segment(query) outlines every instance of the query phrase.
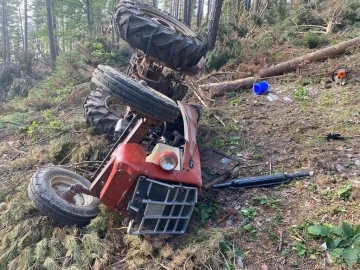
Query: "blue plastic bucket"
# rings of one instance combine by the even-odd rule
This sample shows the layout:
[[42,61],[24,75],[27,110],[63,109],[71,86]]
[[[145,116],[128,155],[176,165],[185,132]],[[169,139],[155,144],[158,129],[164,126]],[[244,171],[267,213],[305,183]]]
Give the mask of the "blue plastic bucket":
[[261,81],[254,84],[253,88],[253,92],[257,95],[261,95],[267,92],[269,88],[269,84],[265,81]]

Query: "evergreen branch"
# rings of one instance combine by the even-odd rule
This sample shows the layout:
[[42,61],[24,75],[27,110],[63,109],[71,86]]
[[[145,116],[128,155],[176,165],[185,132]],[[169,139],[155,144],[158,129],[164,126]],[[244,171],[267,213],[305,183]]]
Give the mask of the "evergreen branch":
[[43,266],[48,270],[57,270],[61,268],[57,265],[57,264],[52,258],[48,257],[47,257],[44,262]]
[[34,257],[36,261],[43,262],[45,259],[47,254],[48,248],[48,240],[49,239],[45,238],[36,244],[35,248],[35,252]]
[[103,242],[102,244],[99,240],[99,238],[96,233],[91,233],[89,234],[85,234],[82,239],[82,242],[84,246],[84,249],[85,253],[89,255],[94,253],[99,257],[103,255],[104,247]]

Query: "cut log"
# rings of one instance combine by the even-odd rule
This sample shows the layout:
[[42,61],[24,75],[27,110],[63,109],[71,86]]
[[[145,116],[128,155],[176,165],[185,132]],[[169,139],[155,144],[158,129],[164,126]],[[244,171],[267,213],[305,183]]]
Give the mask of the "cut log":
[[247,89],[252,87],[256,80],[256,77],[249,77],[247,78],[241,79],[233,81],[228,81],[217,83],[204,84],[199,86],[200,90],[210,91],[211,93],[211,97],[221,96],[222,95],[226,92],[231,91],[238,89],[243,88]]
[[263,78],[268,77],[276,76],[295,69],[304,62],[310,61],[311,62],[316,61],[341,54],[345,52],[348,47],[354,46],[360,44],[360,36],[351,40],[346,41],[333,46],[328,47],[290,60],[261,70],[258,73],[259,77]]

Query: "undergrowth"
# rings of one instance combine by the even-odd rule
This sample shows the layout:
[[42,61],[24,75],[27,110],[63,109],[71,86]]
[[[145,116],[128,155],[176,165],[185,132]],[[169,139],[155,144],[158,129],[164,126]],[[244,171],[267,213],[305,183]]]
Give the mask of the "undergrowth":
[[[345,31],[351,32],[356,29],[360,23],[360,9],[359,4],[356,0],[338,1],[333,0],[325,1],[313,1],[308,4],[296,4],[290,5],[284,0],[279,1],[272,0],[270,1],[262,1],[262,5],[260,5],[260,12],[255,9],[239,14],[238,15],[229,2],[224,1],[223,14],[220,19],[217,41],[214,51],[209,52],[207,59],[207,64],[210,69],[218,69],[227,64],[234,64],[238,65],[243,62],[248,64],[249,61],[261,61],[261,58],[268,58],[268,62],[276,62],[277,57],[271,54],[272,48],[277,47],[282,48],[291,45],[297,47],[303,47],[311,49],[319,48],[327,45],[333,42],[338,43],[340,39],[332,39],[331,35],[334,33],[341,33]],[[336,24],[330,25],[331,15],[336,17]],[[205,35],[205,29],[201,29],[200,34]],[[327,29],[329,25],[333,27]]]
[[354,226],[344,221],[343,220],[340,226],[336,226],[330,223],[309,223],[304,230],[305,235],[303,236],[310,242],[312,240],[316,241],[317,247],[313,243],[308,243],[299,239],[294,242],[293,248],[301,258],[307,256],[311,259],[315,259],[324,252],[328,254],[329,258],[328,262],[331,264],[340,264],[344,263],[351,268],[358,262],[360,253],[360,225]]
[[106,228],[107,220],[106,210],[102,209],[100,215],[95,219],[85,228],[80,229],[75,227],[59,227],[54,224],[48,219],[39,214],[32,204],[29,201],[24,193],[17,194],[15,198],[7,202],[2,205],[2,212],[0,216],[1,223],[0,230],[0,267],[3,269],[58,269],[62,268],[81,269],[103,269],[104,265],[108,262],[109,256],[108,251],[105,247],[107,240],[99,237],[99,234]]

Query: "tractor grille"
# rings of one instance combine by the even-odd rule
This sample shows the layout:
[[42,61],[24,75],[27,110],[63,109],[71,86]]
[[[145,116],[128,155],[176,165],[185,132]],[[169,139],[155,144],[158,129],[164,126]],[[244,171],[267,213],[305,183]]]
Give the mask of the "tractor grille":
[[128,233],[133,234],[182,234],[185,232],[192,214],[194,206],[197,201],[197,188],[178,185],[168,184],[143,177],[140,177],[137,184],[133,197],[128,206],[128,214],[131,219],[128,229]]

